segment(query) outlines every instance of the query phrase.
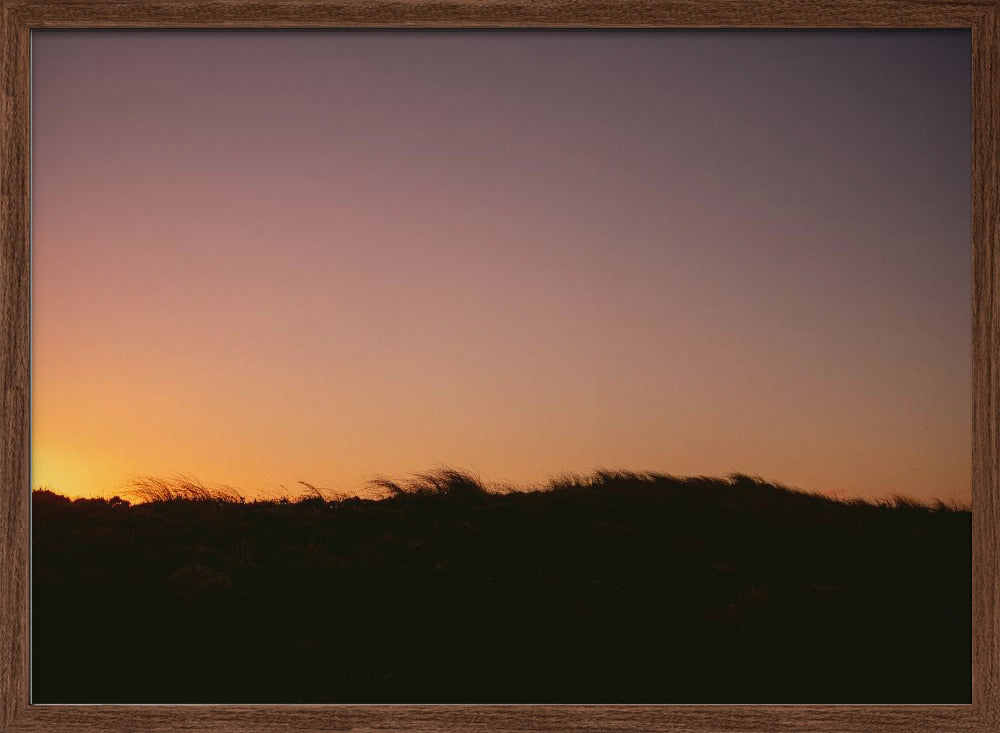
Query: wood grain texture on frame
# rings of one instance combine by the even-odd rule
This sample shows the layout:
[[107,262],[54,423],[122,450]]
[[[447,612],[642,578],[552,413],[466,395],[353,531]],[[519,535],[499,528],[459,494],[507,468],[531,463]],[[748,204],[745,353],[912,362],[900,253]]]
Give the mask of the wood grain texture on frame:
[[[743,1],[572,0],[359,2],[132,1],[0,2],[0,64],[0,395],[0,731],[212,730],[217,731],[401,730],[506,731],[654,731],[996,731],[1000,726],[1000,419],[1000,163],[1000,47],[997,0],[939,1],[809,0]],[[972,282],[973,389],[972,424],[973,506],[973,702],[971,706],[340,706],[30,706],[29,675],[30,244],[29,240],[30,32],[32,28],[111,28],[428,27],[658,27],[971,28],[973,49]]]

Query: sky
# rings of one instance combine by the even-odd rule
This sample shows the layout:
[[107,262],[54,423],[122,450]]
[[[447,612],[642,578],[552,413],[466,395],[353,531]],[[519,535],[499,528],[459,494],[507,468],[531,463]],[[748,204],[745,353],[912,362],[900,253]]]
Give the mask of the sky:
[[32,54],[33,296],[32,483],[72,495],[116,495],[136,477],[185,475],[238,487],[251,496],[299,492],[298,481],[352,494],[377,475],[402,476],[442,466],[466,469],[489,481],[526,485],[601,467],[719,476],[739,472],[840,496],[970,499],[970,37],[965,31],[34,31]]

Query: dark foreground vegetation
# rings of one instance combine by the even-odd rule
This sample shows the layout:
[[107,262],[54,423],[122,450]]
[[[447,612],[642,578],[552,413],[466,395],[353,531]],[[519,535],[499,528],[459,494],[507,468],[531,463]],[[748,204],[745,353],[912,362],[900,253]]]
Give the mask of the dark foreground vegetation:
[[244,502],[233,494],[153,482],[142,487],[143,501],[71,500],[47,491],[35,492],[33,502],[33,701],[37,703],[323,702],[724,703],[967,703],[970,699],[970,513],[961,509],[897,501],[880,504],[836,501],[739,476],[726,480],[606,473],[532,493],[494,493],[461,474],[445,471],[402,486],[384,481],[385,500],[331,499],[318,492],[299,500]]

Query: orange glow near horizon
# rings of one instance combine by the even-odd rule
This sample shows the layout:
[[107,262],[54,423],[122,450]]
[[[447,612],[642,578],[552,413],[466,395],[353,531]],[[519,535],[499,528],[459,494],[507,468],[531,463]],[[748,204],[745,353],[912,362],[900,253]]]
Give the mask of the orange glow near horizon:
[[404,476],[441,465],[470,470],[487,481],[526,485],[602,467],[717,476],[739,471],[814,491],[968,500],[971,474],[968,38],[961,34],[728,34],[142,33],[36,32],[33,50],[33,484],[73,496],[121,494],[133,476],[186,474],[254,496],[299,491],[299,480],[353,494],[375,475]]

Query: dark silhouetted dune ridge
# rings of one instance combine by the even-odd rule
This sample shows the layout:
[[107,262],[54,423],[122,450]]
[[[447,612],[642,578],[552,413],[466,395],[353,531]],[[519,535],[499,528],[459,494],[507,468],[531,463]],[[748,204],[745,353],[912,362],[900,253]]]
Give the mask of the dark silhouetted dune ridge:
[[970,698],[970,512],[960,507],[895,500],[878,503],[834,500],[739,475],[724,480],[609,471],[553,481],[544,491],[491,491],[466,473],[443,470],[405,482],[377,481],[381,500],[338,497],[306,484],[309,493],[297,499],[245,501],[233,490],[149,478],[129,500],[70,499],[45,490],[33,493],[32,691],[34,703],[332,702],[543,703],[968,703]]

